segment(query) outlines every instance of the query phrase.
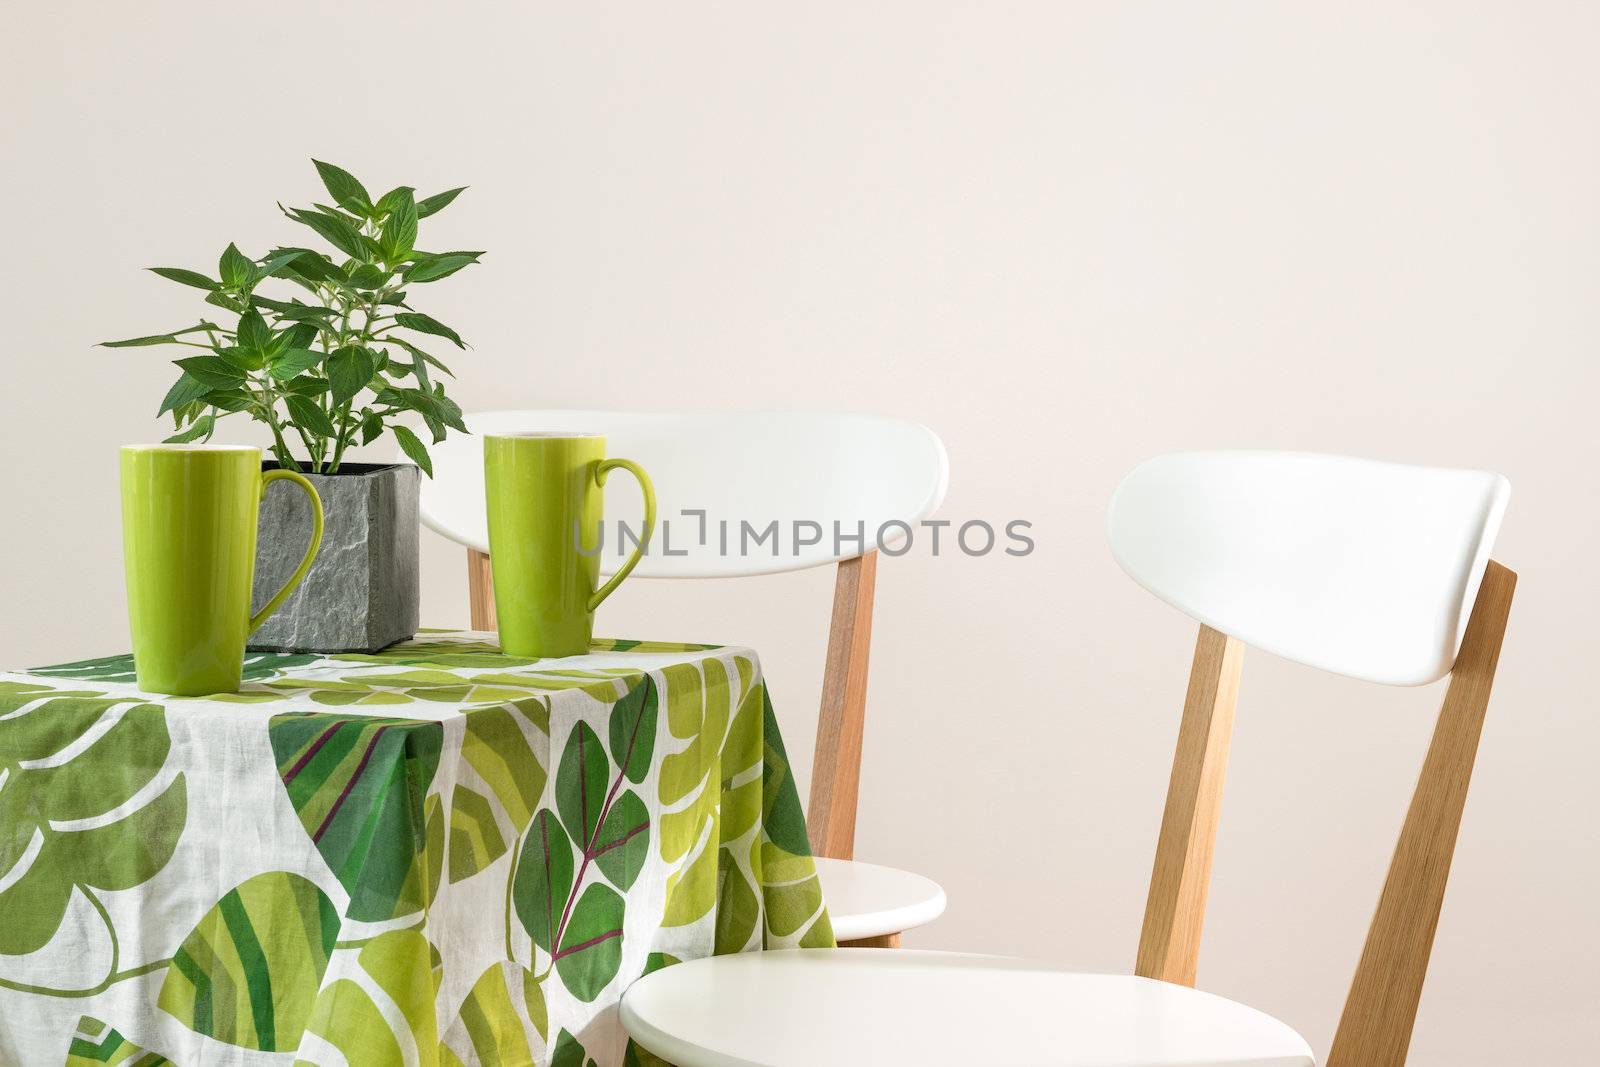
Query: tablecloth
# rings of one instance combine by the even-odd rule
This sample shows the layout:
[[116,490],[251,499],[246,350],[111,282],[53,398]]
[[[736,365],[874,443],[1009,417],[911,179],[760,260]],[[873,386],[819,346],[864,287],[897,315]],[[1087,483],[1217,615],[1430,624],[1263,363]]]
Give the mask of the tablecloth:
[[432,632],[374,655],[250,654],[241,692],[195,699],[139,692],[128,655],[0,676],[0,1064],[305,1064],[354,1067],[554,1064],[563,1067],[658,1063],[625,1039],[615,1009],[624,988],[645,972],[711,953],[833,944],[796,790],[756,655],[745,648],[605,640],[583,657],[542,661],[501,656],[491,633]]

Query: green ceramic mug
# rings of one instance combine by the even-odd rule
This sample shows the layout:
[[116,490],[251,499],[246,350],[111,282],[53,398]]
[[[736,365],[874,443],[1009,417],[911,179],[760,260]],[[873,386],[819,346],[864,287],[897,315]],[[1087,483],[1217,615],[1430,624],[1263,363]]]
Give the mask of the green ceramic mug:
[[[485,436],[484,447],[490,554],[501,650],[512,656],[563,657],[587,653],[592,635],[594,611],[635,568],[655,527],[655,502],[652,482],[642,469],[630,460],[605,458],[606,440],[602,435],[529,433]],[[632,555],[603,586],[597,587],[600,560],[599,543],[603,513],[603,486],[611,469],[624,468],[640,482],[645,504],[644,531]]]
[[[246,446],[202,445],[143,445],[121,449],[121,483],[126,582],[134,659],[139,687],[147,692],[191,696],[239,691],[246,638],[276,610],[309,569],[321,541],[323,526],[322,504],[313,486],[298,473],[282,470],[263,471],[261,450]],[[309,495],[314,523],[305,557],[283,588],[253,617],[250,612],[260,498],[267,484],[280,479],[293,480]]]

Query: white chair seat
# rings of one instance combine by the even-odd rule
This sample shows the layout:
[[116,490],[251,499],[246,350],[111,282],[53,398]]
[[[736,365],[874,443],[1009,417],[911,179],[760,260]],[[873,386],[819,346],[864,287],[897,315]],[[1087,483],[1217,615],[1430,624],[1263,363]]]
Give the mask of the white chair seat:
[[1205,992],[1144,978],[1075,973],[1044,963],[989,956],[905,950],[841,949],[750,953],[691,961],[650,974],[633,984],[622,997],[621,1020],[633,1039],[677,1067],[814,1067],[819,1064],[1034,1065],[1059,1067],[1315,1067],[1308,1044],[1289,1027],[1256,1010]]
[[942,915],[946,907],[946,897],[942,888],[930,879],[914,873],[858,861],[817,857],[815,863],[836,939],[843,941],[883,936],[925,925]]

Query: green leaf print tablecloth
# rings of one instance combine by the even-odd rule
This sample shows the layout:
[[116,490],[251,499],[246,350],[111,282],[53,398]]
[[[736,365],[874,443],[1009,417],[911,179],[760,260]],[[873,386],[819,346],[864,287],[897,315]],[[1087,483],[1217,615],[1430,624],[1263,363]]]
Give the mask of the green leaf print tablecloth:
[[562,1067],[659,1063],[626,1041],[615,1012],[623,988],[645,972],[708,953],[833,944],[797,795],[755,654],[740,648],[597,640],[589,655],[553,661],[501,657],[490,634],[428,633],[377,655],[250,655],[241,693],[202,698],[153,697],[136,689],[129,656],[0,675],[0,1065],[295,1064],[360,1067],[553,1064]]

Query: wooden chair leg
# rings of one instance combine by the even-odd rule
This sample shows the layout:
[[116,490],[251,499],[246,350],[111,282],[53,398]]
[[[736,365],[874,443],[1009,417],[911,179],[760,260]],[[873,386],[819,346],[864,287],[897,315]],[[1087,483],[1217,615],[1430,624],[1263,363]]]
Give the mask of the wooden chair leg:
[[1442,905],[1443,898],[1516,581],[1515,573],[1491,560],[1484,575],[1451,676],[1436,725],[1328,1058],[1327,1067],[1399,1067],[1405,1063]]
[[1136,974],[1192,987],[1194,982],[1244,648],[1243,643],[1202,624],[1199,631],[1152,874],[1136,964]]
[[471,629],[479,631],[493,631],[497,629],[493,591],[491,562],[488,555],[469,548],[467,554],[468,585]]
[[838,566],[821,705],[817,729],[807,823],[813,855],[844,859],[852,858],[857,808],[877,552],[840,562]]

